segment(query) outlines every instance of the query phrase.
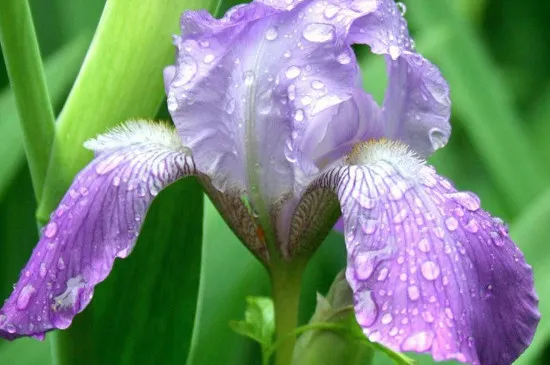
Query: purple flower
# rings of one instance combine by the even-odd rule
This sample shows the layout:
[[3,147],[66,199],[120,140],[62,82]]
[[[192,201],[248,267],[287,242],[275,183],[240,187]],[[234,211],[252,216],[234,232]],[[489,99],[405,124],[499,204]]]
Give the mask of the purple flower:
[[[131,252],[148,206],[158,191],[181,177],[196,175],[232,230],[267,267],[276,260],[304,259],[311,255],[342,213],[348,257],[347,279],[353,289],[357,319],[369,339],[399,351],[430,352],[435,360],[452,359],[475,364],[511,364],[529,344],[539,319],[531,269],[509,237],[505,223],[482,210],[475,194],[457,191],[448,180],[440,176],[422,160],[447,143],[450,134],[448,85],[435,67],[415,51],[399,6],[391,0],[260,0],[231,9],[222,20],[213,19],[206,11],[186,12],[181,19],[182,35],[174,38],[178,51],[176,64],[167,68],[164,74],[168,103],[176,128],[145,122],[131,122],[87,143],[97,156],[79,175],[55,211],[16,286],[0,312],[0,336],[11,339],[23,336],[41,336],[49,330],[68,327],[74,316],[90,302],[94,286],[108,275],[116,257],[125,257]],[[385,56],[389,81],[384,101],[381,107],[359,86],[359,69],[351,47],[353,43],[367,44],[373,53]]]

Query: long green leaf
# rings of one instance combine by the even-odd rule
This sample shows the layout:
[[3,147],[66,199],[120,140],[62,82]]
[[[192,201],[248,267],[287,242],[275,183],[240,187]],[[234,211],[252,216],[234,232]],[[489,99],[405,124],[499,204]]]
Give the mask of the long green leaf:
[[[21,129],[18,122],[19,118],[17,112],[13,90],[7,89],[0,93],[0,131],[2,142],[0,145],[0,156],[2,156],[2,164],[0,164],[0,198],[23,162],[24,154],[23,140],[21,134]],[[74,39],[47,59],[45,63],[45,73],[50,95],[54,106],[59,106],[76,76],[79,67],[83,59],[88,41],[88,37],[83,35]]]
[[4,59],[10,80],[11,87],[16,97],[16,103],[26,152],[28,159],[29,167],[33,180],[34,193],[38,201],[41,199],[43,186],[47,170],[50,152],[54,137],[54,114],[47,87],[36,34],[28,1],[24,0],[5,0],[0,3],[0,42],[2,46]]
[[[548,184],[548,170],[533,150],[522,127],[520,118],[511,103],[512,97],[497,73],[495,66],[479,38],[470,24],[453,11],[448,0],[433,1],[429,0],[408,0],[409,9],[407,16],[410,21],[420,32],[445,32],[451,34],[451,39],[432,53],[425,54],[428,58],[433,59],[441,68],[444,75],[451,85],[451,97],[457,114],[464,125],[475,148],[485,162],[499,189],[505,194],[512,209],[516,212],[534,199]],[[521,176],[521,184],[518,184],[518,176]]]
[[62,339],[55,348],[55,358],[58,364],[86,365],[107,364],[127,365],[152,364],[174,365],[184,363],[192,341],[200,276],[203,207],[202,190],[193,178],[175,183],[160,193],[153,203],[148,213],[134,252],[126,259],[116,263],[112,272],[105,282],[97,286],[93,301],[83,314],[76,317],[74,323],[68,331],[58,333]]

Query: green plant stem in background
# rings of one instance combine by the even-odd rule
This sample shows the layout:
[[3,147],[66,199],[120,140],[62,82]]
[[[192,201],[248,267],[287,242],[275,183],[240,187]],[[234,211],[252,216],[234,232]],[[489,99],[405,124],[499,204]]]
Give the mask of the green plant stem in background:
[[174,47],[171,41],[171,35],[178,33],[179,17],[184,10],[201,7],[211,11],[217,7],[218,1],[214,0],[147,0],[136,3],[131,0],[108,0],[105,7],[93,41],[83,66],[58,121],[53,149],[44,189],[44,197],[39,206],[37,217],[42,223],[46,221],[76,174],[92,157],[91,152],[83,149],[81,145],[84,141],[117,125],[131,118],[153,118],[164,96],[162,71],[164,67],[174,62]]
[[291,364],[296,339],[295,335],[287,335],[293,332],[297,326],[298,317],[299,301],[303,269],[305,265],[300,262],[290,264],[281,262],[273,266],[271,273],[272,297],[274,302],[276,331],[276,340],[280,341],[276,353],[275,365],[286,365]]
[[440,66],[443,74],[451,85],[451,96],[456,113],[462,122],[474,147],[485,162],[498,187],[507,197],[507,202],[514,214],[523,208],[545,189],[549,181],[546,166],[534,151],[530,142],[522,126],[522,122],[511,102],[512,98],[496,70],[495,66],[472,26],[466,19],[462,19],[453,9],[449,0],[434,1],[430,0],[407,0],[410,10],[407,14],[408,20],[420,30],[426,32],[449,32],[453,38],[434,51],[423,54]]
[[48,164],[50,152],[54,136],[54,116],[48,92],[38,45],[29,5],[26,0],[3,0],[0,6],[0,41],[12,89],[15,95],[25,148],[33,184],[33,188],[37,201],[40,201]]

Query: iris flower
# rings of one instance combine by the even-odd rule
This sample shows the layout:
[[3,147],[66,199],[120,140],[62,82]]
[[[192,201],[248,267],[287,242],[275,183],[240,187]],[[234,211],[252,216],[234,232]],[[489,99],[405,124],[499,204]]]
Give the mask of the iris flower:
[[[182,35],[174,37],[177,54],[176,64],[165,69],[164,76],[168,106],[175,126],[134,120],[85,143],[95,154],[95,159],[80,172],[53,214],[11,294],[0,311],[0,336],[11,340],[23,336],[42,337],[49,330],[67,328],[92,299],[94,287],[108,276],[116,257],[124,258],[132,251],[147,209],[158,192],[178,179],[196,176],[232,230],[266,267],[310,257],[341,215],[348,257],[346,277],[353,291],[356,318],[368,339],[398,351],[428,352],[437,360],[451,359],[476,364],[509,364],[520,355],[532,339],[539,317],[531,267],[509,237],[506,224],[484,211],[474,193],[458,191],[448,179],[437,174],[424,160],[448,142],[450,106],[448,85],[436,67],[416,52],[403,16],[403,7],[390,0],[260,0],[233,8],[221,19],[212,18],[206,11],[186,11],[181,18]],[[360,86],[360,71],[351,44],[368,44],[372,53],[385,57],[389,84],[381,107]]]

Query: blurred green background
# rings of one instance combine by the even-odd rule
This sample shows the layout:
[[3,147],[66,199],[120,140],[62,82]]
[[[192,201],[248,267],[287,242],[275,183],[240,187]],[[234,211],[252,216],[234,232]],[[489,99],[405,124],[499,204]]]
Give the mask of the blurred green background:
[[[406,15],[418,50],[439,66],[451,87],[453,133],[449,145],[430,159],[440,173],[451,177],[459,188],[474,191],[481,197],[484,208],[510,222],[512,235],[534,268],[542,319],[533,344],[515,364],[547,364],[550,360],[550,289],[550,248],[547,237],[547,226],[550,222],[550,51],[550,3],[536,0],[515,1],[509,0],[408,0]],[[242,318],[246,295],[267,295],[269,291],[267,276],[261,267],[234,237],[210,204],[206,201],[203,225],[202,281],[196,325],[199,329],[193,340],[194,355],[187,364],[259,364],[259,351],[256,345],[231,332],[227,324],[229,320]],[[37,240],[34,198],[25,160],[14,101],[3,62],[0,67],[0,195],[0,298],[6,297]],[[103,0],[32,0],[31,4],[55,111],[59,112],[75,78],[104,5]],[[305,323],[313,311],[316,290],[324,294],[337,272],[344,267],[345,255],[342,237],[334,232],[323,245],[308,268],[304,282],[300,319]],[[0,365],[51,364],[51,334],[45,342],[25,339],[10,343],[0,340]],[[371,56],[365,48],[357,48],[366,87],[380,101],[386,82],[383,60]],[[122,301],[112,291],[97,289],[98,307],[105,321],[132,323],[128,316],[139,316],[139,311],[117,308],[112,310],[105,304]],[[109,277],[102,286],[115,286],[115,280],[122,280],[132,290],[141,284],[131,282],[141,258],[148,255],[147,246],[140,251],[139,244],[134,257],[115,264],[116,277]],[[117,329],[106,352],[129,351]],[[138,354],[134,356],[120,356],[120,364],[151,363]],[[412,356],[422,364],[432,364],[432,360],[425,356]],[[375,364],[391,364],[383,355],[376,355]],[[182,308],[168,307],[159,310],[177,312]],[[154,262],[143,268],[154,274]],[[121,331],[132,337],[132,325]],[[147,344],[131,351],[147,351]],[[151,331],[151,341],[162,341]],[[186,268],[175,266],[183,277]],[[157,244],[163,246],[163,240],[159,237]]]

